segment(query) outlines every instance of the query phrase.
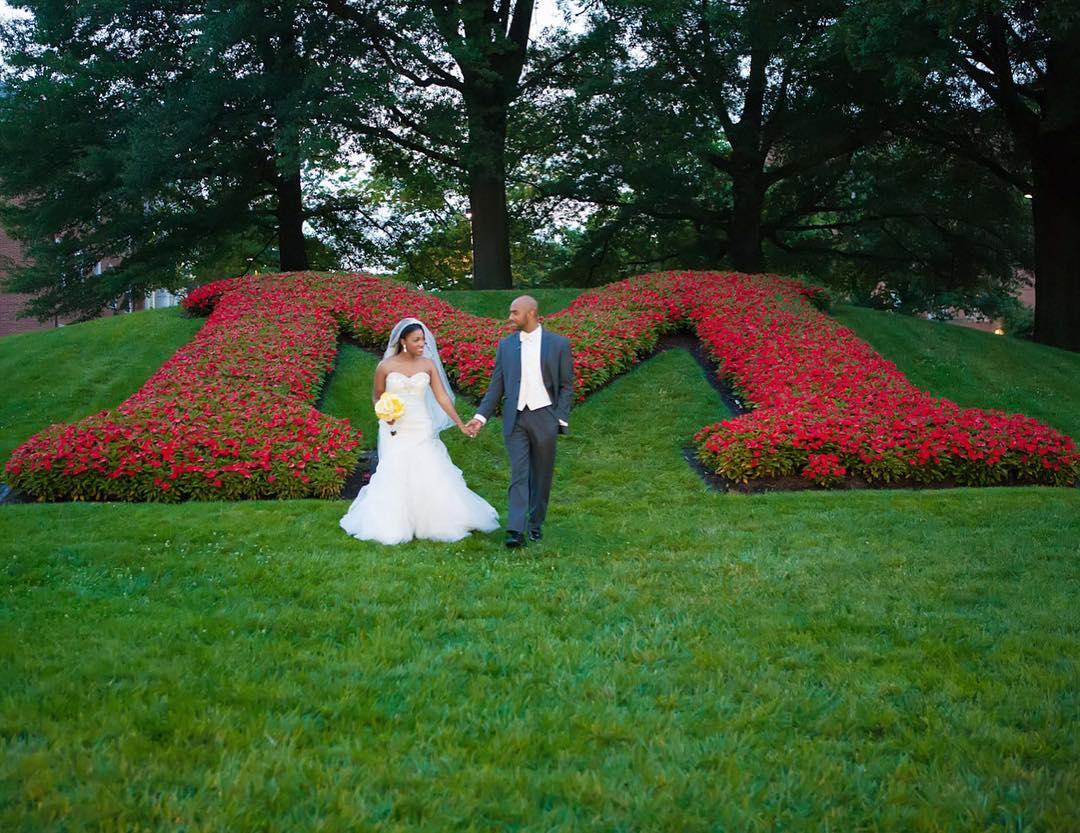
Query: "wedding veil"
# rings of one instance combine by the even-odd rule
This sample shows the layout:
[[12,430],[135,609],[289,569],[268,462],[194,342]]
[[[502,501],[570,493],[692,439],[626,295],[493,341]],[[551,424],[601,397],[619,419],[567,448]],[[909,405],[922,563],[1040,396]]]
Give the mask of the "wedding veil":
[[[451,387],[437,348],[435,337],[426,325],[414,318],[404,318],[393,327],[383,356],[389,358],[397,353],[402,330],[410,324],[419,324],[423,329],[425,340],[423,356],[432,360],[444,388],[453,404],[455,395]],[[432,386],[429,386],[426,397],[434,431],[436,434],[455,424],[442,408],[435,399]]]

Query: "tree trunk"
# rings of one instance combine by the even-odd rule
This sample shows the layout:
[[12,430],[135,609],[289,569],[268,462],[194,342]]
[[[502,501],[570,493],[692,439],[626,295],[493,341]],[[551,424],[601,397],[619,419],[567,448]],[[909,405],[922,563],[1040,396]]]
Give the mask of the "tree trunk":
[[1080,351],[1080,159],[1077,154],[1080,138],[1077,130],[1059,130],[1039,136],[1032,161],[1032,172],[1035,186],[1032,205],[1035,247],[1035,308],[1034,337],[1037,342],[1073,351]]
[[749,173],[735,172],[733,176],[733,210],[728,225],[728,240],[727,245],[728,257],[734,269],[742,272],[753,273],[763,272],[765,266],[762,248],[762,214],[764,202],[764,189],[759,176]]
[[280,269],[284,271],[300,271],[309,269],[303,231],[303,212],[299,115],[296,109],[297,92],[303,88],[303,70],[299,56],[295,6],[286,3],[279,12],[276,44],[273,29],[258,41],[267,75],[275,95],[272,105],[275,128],[273,159]]
[[1074,27],[1064,39],[1048,43],[1043,112],[1039,129],[1029,134],[1027,146],[1030,152],[1034,190],[1032,207],[1035,248],[1035,306],[1034,339],[1042,343],[1073,351],[1080,351],[1080,153],[1080,120],[1076,105],[1076,90],[1080,77],[1080,33]]
[[299,169],[279,172],[277,183],[277,218],[280,259],[280,267],[282,271],[300,271],[309,269],[303,231],[303,214],[301,176]]
[[505,148],[507,133],[507,106],[500,102],[466,101],[469,114],[469,134],[467,159],[469,196],[472,233],[473,289],[511,289],[512,284],[506,187]]

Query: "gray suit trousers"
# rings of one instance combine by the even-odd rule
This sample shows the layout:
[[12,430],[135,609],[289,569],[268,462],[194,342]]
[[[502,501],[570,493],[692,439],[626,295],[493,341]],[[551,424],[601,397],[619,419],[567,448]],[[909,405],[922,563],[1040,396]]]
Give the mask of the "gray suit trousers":
[[510,460],[511,474],[508,496],[508,511],[507,530],[523,532],[527,529],[539,529],[544,522],[552,483],[559,423],[553,408],[549,406],[534,411],[526,409],[518,413],[515,426],[505,440]]

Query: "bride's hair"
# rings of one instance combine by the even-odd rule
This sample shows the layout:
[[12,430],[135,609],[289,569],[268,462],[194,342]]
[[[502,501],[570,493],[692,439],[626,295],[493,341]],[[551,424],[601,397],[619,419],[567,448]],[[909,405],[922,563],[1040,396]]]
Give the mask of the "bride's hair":
[[396,347],[395,354],[400,353],[403,349],[402,344],[403,340],[416,331],[423,331],[423,325],[419,323],[412,323],[405,326],[401,331],[398,338]]

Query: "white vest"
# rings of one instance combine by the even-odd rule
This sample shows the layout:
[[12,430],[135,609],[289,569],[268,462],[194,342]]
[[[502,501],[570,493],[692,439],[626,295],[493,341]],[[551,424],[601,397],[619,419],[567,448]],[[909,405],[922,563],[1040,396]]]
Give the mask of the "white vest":
[[538,326],[532,333],[520,332],[521,371],[520,378],[520,387],[517,410],[520,411],[527,407],[532,411],[551,405],[552,401],[543,382],[541,366],[541,349],[542,327]]

